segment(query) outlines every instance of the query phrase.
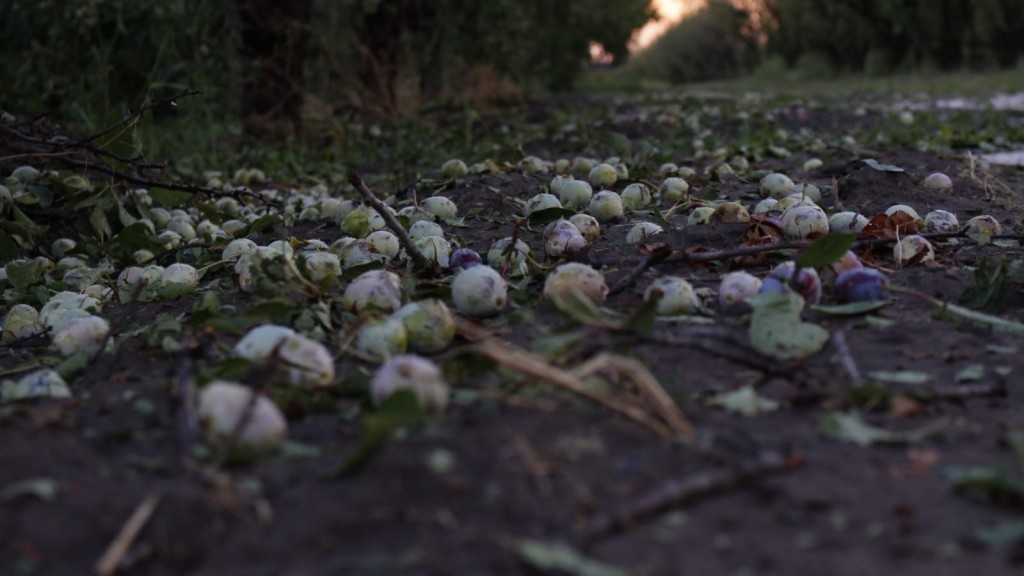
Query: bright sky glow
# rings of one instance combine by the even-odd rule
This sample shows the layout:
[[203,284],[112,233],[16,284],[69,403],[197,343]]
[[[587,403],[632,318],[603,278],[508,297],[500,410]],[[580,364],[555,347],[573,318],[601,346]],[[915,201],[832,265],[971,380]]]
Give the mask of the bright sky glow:
[[630,44],[630,51],[634,52],[644,49],[671,27],[685,16],[698,10],[703,4],[704,0],[654,0],[653,3],[661,19],[650,22],[634,34]]

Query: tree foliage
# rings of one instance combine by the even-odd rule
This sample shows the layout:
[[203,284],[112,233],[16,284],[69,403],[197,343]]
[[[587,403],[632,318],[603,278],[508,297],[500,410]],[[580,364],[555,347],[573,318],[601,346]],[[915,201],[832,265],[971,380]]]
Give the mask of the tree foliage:
[[757,38],[752,26],[751,12],[728,0],[709,0],[701,10],[671,28],[649,48],[637,56],[631,64],[632,72],[645,77],[676,83],[681,83],[737,76],[750,71],[758,57]]
[[936,68],[940,69],[1009,67],[1017,64],[1024,54],[1024,4],[1018,0],[848,0],[837,2],[817,0],[764,0],[763,7],[767,27],[768,51],[782,56],[792,65],[810,53],[822,57],[838,70],[871,72],[873,68],[905,69]]
[[[368,106],[406,97],[414,108],[434,100],[457,97],[467,77],[486,69],[497,81],[524,88],[569,89],[586,66],[590,41],[600,42],[611,53],[624,58],[631,33],[651,17],[650,0],[492,0],[311,0],[307,43],[289,43],[282,51],[302,47],[303,71],[297,87],[336,107],[339,103]],[[24,114],[52,113],[67,120],[74,113],[96,125],[121,115],[157,89],[201,88],[220,112],[236,114],[252,75],[246,73],[246,59],[253,59],[253,43],[246,40],[246,34],[272,28],[273,21],[261,28],[246,9],[275,4],[248,0],[153,0],[145,3],[116,0],[87,0],[72,2],[14,0],[8,3],[0,27],[5,39],[0,50],[5,65],[0,68],[0,107]],[[261,74],[277,60],[272,48],[259,53]],[[266,9],[267,20],[279,19],[278,11]],[[273,104],[261,103],[262,109],[273,109]],[[294,114],[294,104],[284,107]]]
[[125,2],[121,0],[93,0],[70,2],[54,0],[22,1],[7,2],[0,23],[0,59],[4,64],[0,69],[0,105],[6,110],[27,114],[46,113],[96,126],[123,115],[127,107],[136,105],[150,92],[174,92],[187,87],[202,88],[215,101],[227,95],[228,61],[220,56],[230,38],[227,32],[228,16],[221,1],[213,0],[153,0],[149,2]]

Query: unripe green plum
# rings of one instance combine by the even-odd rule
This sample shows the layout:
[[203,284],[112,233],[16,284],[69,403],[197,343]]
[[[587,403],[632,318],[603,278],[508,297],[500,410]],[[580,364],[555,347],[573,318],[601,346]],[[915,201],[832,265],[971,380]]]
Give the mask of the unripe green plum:
[[624,206],[621,198],[614,192],[605,190],[594,194],[589,204],[588,212],[600,222],[607,222],[624,215]]
[[214,380],[201,390],[198,398],[197,415],[208,440],[214,445],[225,446],[231,444],[244,455],[260,455],[277,451],[284,443],[287,433],[287,422],[282,413],[270,399],[238,383],[220,380]]
[[669,316],[687,314],[691,314],[700,310],[701,304],[692,285],[685,279],[673,276],[663,276],[655,279],[645,290],[644,295],[645,300],[649,300],[655,297],[659,298],[656,310],[658,315],[665,315]]
[[485,265],[479,265],[464,270],[458,273],[452,282],[452,297],[455,308],[458,312],[467,316],[480,317],[494,316],[502,312],[507,302],[507,283],[495,269]]
[[444,411],[449,401],[450,389],[439,368],[428,359],[408,354],[393,357],[379,367],[371,382],[371,397],[374,405],[379,405],[391,395],[400,390],[411,390],[415,395],[421,408],[428,413],[440,413]]

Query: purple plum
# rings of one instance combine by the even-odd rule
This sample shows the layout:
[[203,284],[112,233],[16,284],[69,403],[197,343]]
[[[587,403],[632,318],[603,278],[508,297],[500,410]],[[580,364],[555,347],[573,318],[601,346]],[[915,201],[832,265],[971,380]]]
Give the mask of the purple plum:
[[449,268],[454,271],[467,269],[481,264],[481,256],[475,250],[468,248],[459,248],[452,252],[449,258]]
[[882,273],[875,269],[869,268],[857,268],[842,272],[836,279],[834,290],[836,300],[841,303],[883,300],[888,298],[887,289],[889,282],[888,278]]

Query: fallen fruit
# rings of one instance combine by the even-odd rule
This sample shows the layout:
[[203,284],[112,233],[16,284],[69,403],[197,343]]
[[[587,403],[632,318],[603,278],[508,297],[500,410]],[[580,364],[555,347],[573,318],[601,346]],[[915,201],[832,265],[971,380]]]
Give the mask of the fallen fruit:
[[507,302],[507,285],[504,279],[495,269],[485,265],[479,265],[464,270],[455,277],[451,284],[453,302],[457,311],[467,316],[482,317],[497,315],[502,312]]
[[545,298],[556,303],[563,301],[568,297],[570,291],[577,290],[596,304],[603,303],[608,293],[609,289],[602,274],[588,265],[576,262],[570,262],[559,266],[546,277],[543,292]]
[[287,432],[287,423],[282,413],[270,399],[238,383],[220,380],[214,380],[199,393],[197,415],[209,441],[214,445],[239,449],[243,455],[260,455],[278,450],[283,445]]
[[930,262],[935,260],[935,255],[934,248],[930,241],[923,237],[918,235],[911,235],[902,238],[898,243],[894,245],[893,254],[893,258],[900,267],[904,267],[920,263]]
[[381,365],[374,374],[370,387],[373,404],[378,406],[389,396],[399,390],[410,390],[416,395],[420,408],[429,413],[439,413],[444,411],[448,403],[450,393],[449,386],[439,368],[428,359],[413,355],[397,355]]
[[759,278],[745,271],[734,271],[723,276],[719,286],[719,303],[723,312],[727,314],[741,314],[749,312],[751,307],[748,301],[760,291],[762,282]]
[[655,297],[659,298],[656,309],[658,315],[670,316],[674,315],[691,314],[700,310],[701,303],[691,283],[682,278],[673,276],[662,276],[655,279],[645,290],[644,299],[649,300]]
[[835,282],[834,289],[834,296],[837,302],[842,303],[882,300],[888,299],[887,289],[889,282],[888,278],[878,270],[870,268],[855,268],[840,273]]

